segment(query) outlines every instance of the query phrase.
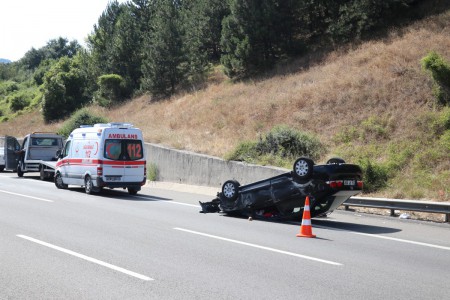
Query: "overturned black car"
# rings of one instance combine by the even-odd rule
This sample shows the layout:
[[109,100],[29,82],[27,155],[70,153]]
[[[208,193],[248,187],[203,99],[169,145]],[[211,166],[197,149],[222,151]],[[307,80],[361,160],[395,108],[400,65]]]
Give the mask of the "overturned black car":
[[345,163],[341,158],[332,158],[324,165],[315,165],[312,159],[301,157],[294,162],[293,171],[260,181],[242,186],[236,180],[229,180],[224,183],[221,192],[217,193],[217,198],[209,202],[200,203],[203,213],[214,212],[221,212],[229,214],[238,214],[255,218],[297,218],[302,216],[306,196],[310,197],[310,205],[311,217],[322,216],[332,212],[350,197],[361,192],[363,185],[361,168],[357,165]]

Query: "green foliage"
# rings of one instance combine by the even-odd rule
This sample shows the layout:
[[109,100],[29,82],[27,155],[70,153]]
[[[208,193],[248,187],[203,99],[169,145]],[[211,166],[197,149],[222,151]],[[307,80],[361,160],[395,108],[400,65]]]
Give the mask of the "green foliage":
[[4,82],[0,82],[0,95],[5,96],[6,96],[9,94],[19,90],[19,86],[17,82],[11,81],[2,81]]
[[445,59],[435,52],[431,52],[421,60],[422,68],[430,72],[434,81],[433,92],[439,105],[450,105],[450,64]]
[[46,74],[44,78],[44,83],[43,87],[44,93],[42,106],[44,119],[47,122],[61,119],[69,115],[78,108],[79,108],[90,100],[85,93],[86,85],[86,78],[80,68],[76,58],[71,59],[67,57],[63,57],[55,64],[54,64]]
[[7,97],[7,102],[9,102],[9,107],[11,111],[16,112],[22,110],[30,104],[33,95],[31,95],[25,91],[21,91],[21,92],[14,93]]
[[380,164],[374,162],[369,159],[364,159],[359,162],[359,164],[363,170],[364,188],[363,186],[364,192],[368,193],[375,192],[385,187],[386,187],[389,178],[388,176],[388,172],[384,166]]
[[143,71],[142,88],[149,91],[156,96],[168,96],[174,94],[177,85],[184,81],[186,74],[186,70],[181,67],[186,61],[183,51],[179,13],[176,2],[169,0],[157,0],[156,3],[156,10],[152,20],[152,27],[158,29],[149,33],[144,42],[144,55],[145,59],[142,70]]
[[106,74],[108,75],[103,75],[98,78],[98,82],[99,90],[95,93],[94,97],[94,101],[98,103],[101,106],[108,107],[115,104],[120,103],[123,99],[124,82],[123,78],[119,75],[115,74]]
[[227,155],[225,159],[232,160],[244,161],[252,163],[268,163],[280,166],[284,166],[300,156],[306,156],[315,160],[320,158],[325,152],[325,148],[316,137],[306,133],[295,130],[284,125],[280,125],[275,127],[268,133],[258,141],[248,141],[240,143],[235,150]]
[[90,50],[90,69],[92,78],[97,78],[102,75],[107,74],[118,74],[124,79],[123,92],[125,97],[130,96],[134,90],[138,90],[142,74],[141,70],[142,66],[143,41],[145,33],[150,31],[149,22],[151,18],[153,9],[153,2],[145,0],[119,4],[118,1],[110,1],[94,27],[93,33],[89,35],[87,43]]
[[88,109],[84,108],[77,111],[65,122],[64,122],[63,126],[59,129],[58,134],[68,137],[71,132],[75,129],[80,127],[82,125],[93,125],[99,123],[108,123],[107,119],[103,117],[94,115],[90,113]]
[[158,168],[156,164],[154,163],[148,163],[147,166],[147,180],[153,181],[157,181],[158,177]]
[[360,126],[356,127],[352,126],[344,128],[339,132],[338,132],[334,138],[335,143],[350,143],[354,141],[386,140],[388,140],[391,129],[391,123],[388,118],[383,118],[376,116],[372,116],[367,119],[361,122]]
[[417,117],[416,124],[419,129],[427,133],[429,137],[435,138],[440,136],[450,129],[450,107],[443,107],[441,111],[435,112],[426,112],[422,115]]
[[20,61],[20,64],[26,68],[32,70],[36,69],[44,60],[57,60],[63,57],[74,57],[79,50],[81,50],[81,45],[75,40],[70,42],[65,38],[60,37],[57,39],[53,39],[48,42],[45,46],[39,49],[31,48],[24,56]]
[[299,2],[293,1],[267,0],[254,1],[256,0],[230,0],[230,6],[231,14],[224,19],[223,24],[221,44],[225,53],[222,57],[221,61],[225,68],[226,74],[231,77],[242,77],[252,75],[259,71],[267,69],[273,66],[276,60],[287,54],[295,53],[298,48],[294,46],[299,43],[297,36],[300,28],[297,23]]
[[227,160],[244,161],[250,163],[256,163],[256,157],[257,159],[260,155],[260,154],[257,149],[258,142],[252,141],[246,141],[239,143],[235,149],[231,152],[225,155],[225,159]]

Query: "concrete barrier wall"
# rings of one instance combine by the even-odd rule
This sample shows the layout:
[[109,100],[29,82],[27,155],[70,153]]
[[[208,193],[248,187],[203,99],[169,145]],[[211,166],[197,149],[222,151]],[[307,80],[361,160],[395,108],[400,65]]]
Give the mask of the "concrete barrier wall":
[[235,179],[242,185],[275,176],[290,171],[282,168],[268,167],[259,166],[240,162],[228,161],[215,157],[192,152],[173,149],[154,144],[146,143],[147,162],[156,165],[158,171],[157,180],[162,181],[186,184],[214,187],[220,188],[225,181],[231,179]]

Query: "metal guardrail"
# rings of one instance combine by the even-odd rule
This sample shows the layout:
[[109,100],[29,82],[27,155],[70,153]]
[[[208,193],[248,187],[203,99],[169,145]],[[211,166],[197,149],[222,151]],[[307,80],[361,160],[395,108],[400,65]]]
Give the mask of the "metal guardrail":
[[345,208],[345,210],[348,210],[350,206],[363,207],[385,209],[390,209],[390,216],[395,216],[395,210],[412,211],[422,212],[429,213],[439,213],[444,214],[444,222],[449,222],[450,216],[450,203],[446,202],[434,202],[424,201],[408,200],[404,200],[381,198],[353,197],[351,197],[342,204]]

